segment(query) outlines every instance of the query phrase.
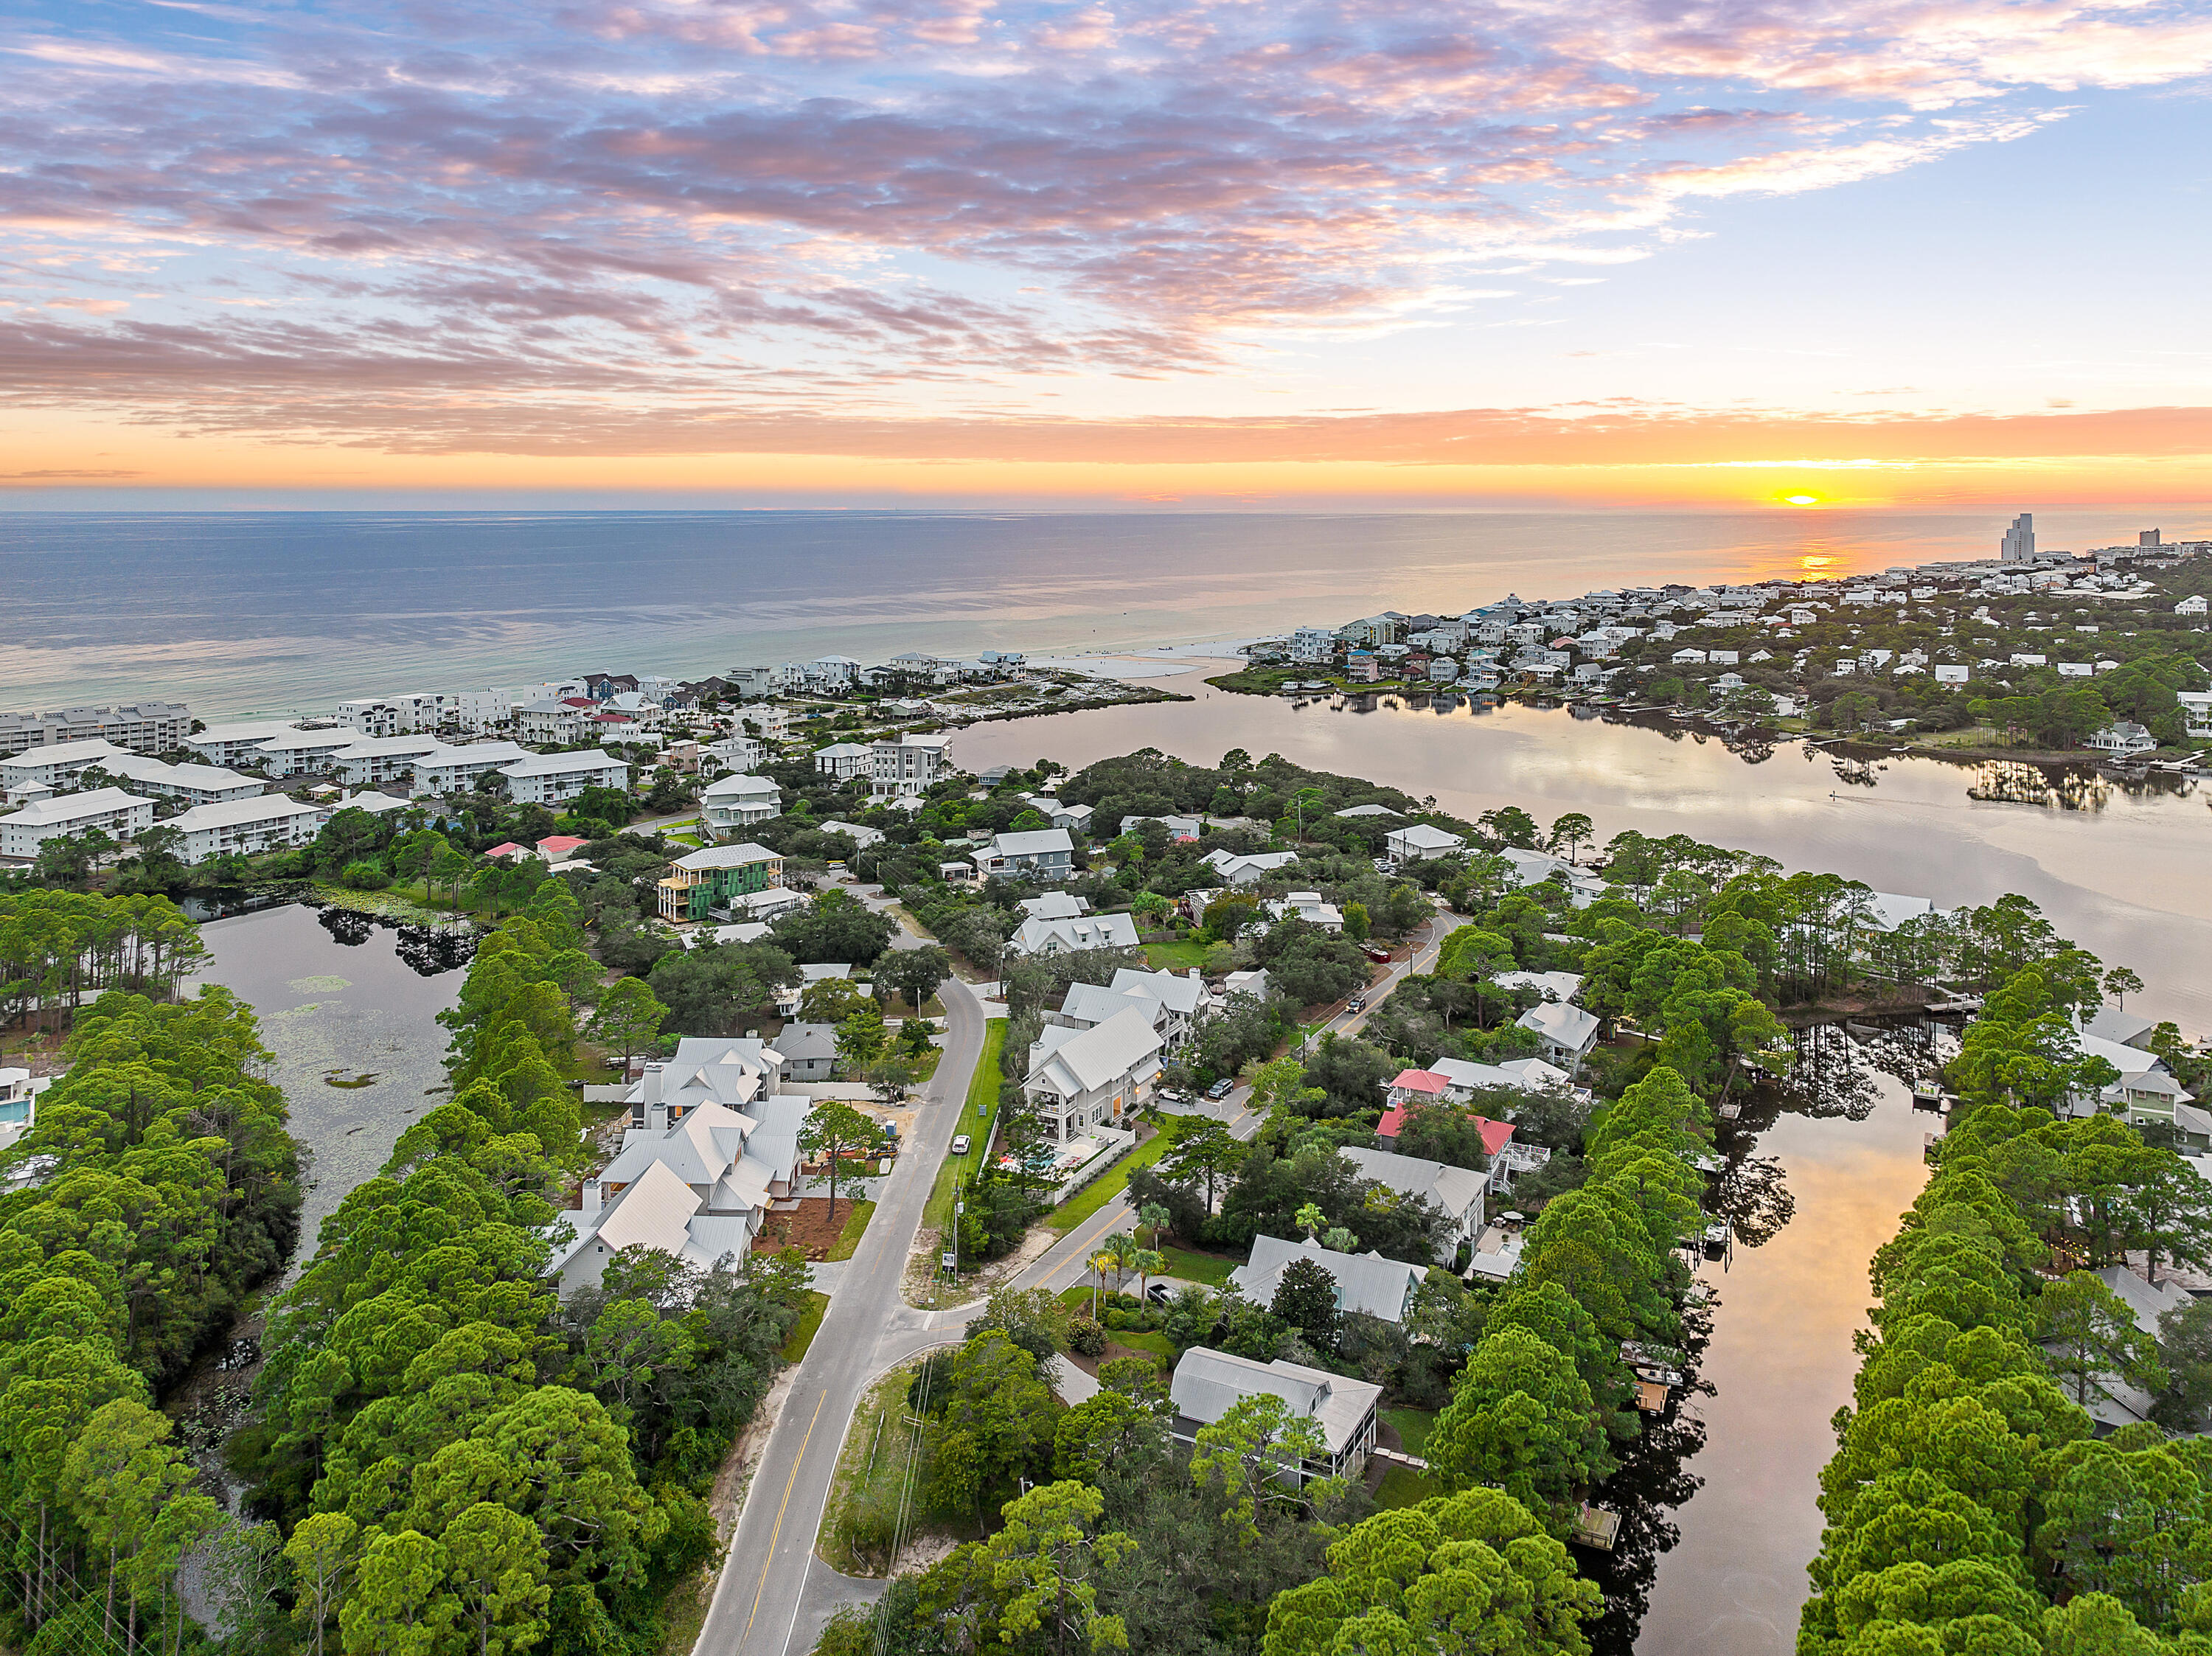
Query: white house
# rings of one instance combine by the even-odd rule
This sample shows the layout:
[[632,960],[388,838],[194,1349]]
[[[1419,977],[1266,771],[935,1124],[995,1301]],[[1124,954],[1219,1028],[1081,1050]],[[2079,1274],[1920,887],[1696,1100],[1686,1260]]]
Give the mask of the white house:
[[895,738],[878,741],[869,747],[872,796],[878,799],[924,794],[929,787],[952,773],[951,737],[940,733],[925,734],[908,733]]
[[508,797],[513,803],[552,805],[574,798],[588,786],[600,786],[626,791],[629,779],[629,766],[596,749],[535,755],[501,769],[499,773],[507,779]]
[[1297,861],[1297,853],[1288,851],[1240,854],[1217,848],[1199,859],[1200,863],[1212,867],[1231,886],[1249,884]]
[[496,741],[463,745],[441,744],[416,756],[412,766],[413,780],[411,791],[416,796],[460,794],[471,791],[480,778],[530,757],[527,751],[511,741]]
[[1340,933],[1345,921],[1341,911],[1336,905],[1325,902],[1318,891],[1292,891],[1283,900],[1267,901],[1261,906],[1273,920],[1296,919],[1317,926],[1331,934]]
[[1467,842],[1462,837],[1427,824],[1416,823],[1391,830],[1386,837],[1386,852],[1392,859],[1402,862],[1429,859],[1465,850]]
[[179,855],[185,864],[195,864],[217,854],[230,852],[250,854],[279,847],[311,843],[333,812],[328,807],[300,804],[280,794],[195,806],[165,824],[179,829],[185,835]]
[[1126,912],[1102,915],[1044,918],[1033,916],[1025,919],[1006,944],[1010,952],[1024,955],[1046,955],[1091,949],[1135,949],[1140,943],[1133,917]]
[[172,765],[148,756],[125,755],[101,767],[137,791],[182,800],[195,805],[256,798],[265,791],[266,783],[221,767],[194,763]]
[[1962,685],[1970,682],[1972,670],[1966,665],[1938,664],[1932,670],[1934,680],[1938,685]]
[[702,743],[701,749],[702,757],[725,771],[750,772],[768,756],[768,744],[760,738],[741,732]]
[[1600,1019],[1581,1008],[1566,1003],[1547,1001],[1522,1013],[1516,1021],[1520,1027],[1532,1030],[1541,1042],[1546,1058],[1571,1071],[1585,1058],[1595,1042]]
[[872,748],[857,743],[838,743],[817,750],[812,755],[817,773],[841,782],[861,775],[872,773],[873,756]]
[[556,1245],[550,1266],[565,1293],[599,1281],[609,1260],[629,1246],[655,1249],[702,1269],[748,1252],[775,1202],[795,1195],[799,1180],[797,1137],[811,1098],[775,1091],[781,1056],[757,1040],[684,1039],[666,1064],[650,1064],[630,1093],[631,1121],[615,1160],[583,1186],[580,1210],[562,1214],[548,1230]]
[[337,703],[335,715],[339,724],[366,737],[379,737],[435,731],[441,719],[443,698],[434,693],[413,693],[389,697],[346,701]]
[[2207,615],[2209,607],[2207,597],[2202,594],[2197,594],[2184,598],[2174,606],[2173,612],[2176,616],[2200,616]]
[[1321,1432],[1323,1453],[1295,1468],[1285,1467],[1285,1475],[1299,1483],[1316,1477],[1358,1477],[1376,1445],[1377,1413],[1382,1392],[1381,1386],[1279,1359],[1265,1363],[1204,1346],[1186,1352],[1176,1367],[1169,1393],[1174,1414],[1170,1434],[1182,1443],[1194,1443],[1198,1430],[1223,1418],[1236,1404],[1251,1397],[1273,1396],[1284,1400],[1293,1420],[1312,1421]]
[[1340,1151],[1362,1175],[1401,1195],[1426,1199],[1443,1210],[1451,1221],[1451,1228],[1439,1252],[1439,1258],[1449,1261],[1462,1241],[1471,1243],[1479,1236],[1485,1224],[1485,1192],[1489,1180],[1484,1172],[1378,1149],[1348,1148]]
[[2155,737],[2142,725],[2123,719],[2098,731],[2086,739],[2083,745],[2097,751],[2118,756],[2130,755],[2154,751],[2158,744]]
[[1290,652],[1292,661],[1303,664],[1326,664],[1334,661],[1339,645],[1334,629],[1318,627],[1303,626],[1295,629],[1290,641]]
[[1018,905],[1027,917],[1045,919],[1069,919],[1088,914],[1092,908],[1089,900],[1065,891],[1054,890],[1019,900]]
[[493,688],[482,690],[462,691],[450,698],[455,721],[464,731],[480,732],[507,725],[512,721],[518,698],[512,689]]
[[771,819],[781,813],[781,793],[776,785],[768,779],[752,775],[727,775],[708,786],[701,796],[704,824],[718,837]]
[[1229,1281],[1248,1297],[1261,1306],[1271,1304],[1283,1271],[1295,1260],[1304,1259],[1322,1266],[1335,1280],[1337,1308],[1341,1312],[1360,1312],[1394,1324],[1401,1322],[1429,1267],[1386,1259],[1376,1251],[1357,1255],[1328,1249],[1311,1238],[1295,1242],[1264,1234],[1254,1238],[1249,1262],[1231,1271]]
[[46,840],[100,829],[118,840],[129,840],[154,825],[154,802],[112,786],[36,801],[0,818],[0,855],[27,860],[35,858]]
[[1188,976],[1122,967],[1115,971],[1110,986],[1079,983],[1070,986],[1060,1010],[1045,1014],[1045,1022],[1073,1028],[1089,1028],[1106,1022],[1133,1004],[1147,1012],[1165,1050],[1174,1052],[1188,1040],[1196,1012],[1206,997],[1205,985],[1194,968]]
[[1161,1038],[1146,1008],[1133,1005],[1086,1030],[1048,1025],[1030,1050],[1025,1095],[1046,1120],[1052,1136],[1063,1143],[1085,1137],[1097,1126],[1115,1125],[1140,1107],[1160,1071]]

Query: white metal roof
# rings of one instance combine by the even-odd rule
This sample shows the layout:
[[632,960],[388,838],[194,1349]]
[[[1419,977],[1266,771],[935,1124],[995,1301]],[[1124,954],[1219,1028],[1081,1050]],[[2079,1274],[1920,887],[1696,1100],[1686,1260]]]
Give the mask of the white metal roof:
[[1375,1180],[1393,1191],[1430,1199],[1456,1221],[1480,1205],[1487,1179],[1484,1173],[1439,1162],[1376,1149],[1347,1147],[1340,1151],[1366,1178]]
[[301,804],[280,794],[198,804],[169,820],[166,826],[173,826],[189,833],[258,822],[287,821],[303,816],[325,816],[324,807]]
[[26,827],[60,824],[138,805],[150,805],[152,802],[112,786],[35,801],[3,819],[11,826]]
[[1262,1234],[1255,1238],[1249,1263],[1231,1272],[1231,1281],[1251,1299],[1262,1305],[1271,1302],[1282,1271],[1297,1259],[1304,1258],[1321,1265],[1337,1281],[1339,1309],[1366,1313],[1389,1322],[1400,1322],[1414,1289],[1425,1277],[1427,1267],[1386,1259],[1376,1251],[1355,1255],[1328,1249],[1311,1239],[1294,1242]]
[[1352,1441],[1382,1396],[1381,1386],[1278,1359],[1267,1364],[1203,1346],[1188,1350],[1176,1366],[1170,1397],[1178,1416],[1206,1425],[1220,1420],[1238,1402],[1253,1396],[1271,1395],[1282,1398],[1296,1416],[1314,1419],[1321,1427],[1330,1455],[1339,1454]]

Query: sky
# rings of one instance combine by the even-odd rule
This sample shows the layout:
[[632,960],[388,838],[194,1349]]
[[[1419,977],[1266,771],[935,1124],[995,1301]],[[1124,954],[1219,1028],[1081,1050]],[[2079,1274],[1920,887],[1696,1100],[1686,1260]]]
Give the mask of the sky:
[[2054,508],[2211,503],[2212,14],[2190,4],[2069,0],[27,0],[0,30],[0,508],[360,499],[884,503]]

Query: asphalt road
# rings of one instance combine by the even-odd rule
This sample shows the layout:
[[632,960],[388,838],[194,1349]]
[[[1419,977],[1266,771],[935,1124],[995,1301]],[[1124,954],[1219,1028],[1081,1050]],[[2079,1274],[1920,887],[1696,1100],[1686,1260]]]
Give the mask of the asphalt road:
[[[905,1304],[901,1288],[926,1201],[961,1118],[969,1081],[981,1054],[985,1022],[980,1003],[967,985],[954,979],[939,992],[947,1016],[947,1040],[909,1143],[879,1196],[878,1208],[835,1293],[823,1321],[799,1368],[752,1477],[706,1620],[694,1647],[695,1656],[799,1656],[837,1597],[836,1574],[813,1557],[839,1453],[857,1404],[873,1379],[917,1352],[957,1338],[975,1305],[927,1313]],[[1063,1238],[1017,1278],[1017,1286],[1063,1289],[1079,1280],[1091,1247],[1133,1218],[1127,1198],[1116,1198]],[[1408,974],[1426,968],[1450,922],[1439,915],[1413,954],[1368,991],[1370,1010]],[[1249,1139],[1261,1122],[1249,1109],[1249,1089],[1239,1087],[1218,1108],[1235,1136]],[[1314,1032],[1357,1031],[1368,1014],[1338,1013]],[[875,908],[887,907],[878,890],[847,886]],[[902,928],[895,946],[911,948],[925,941]],[[804,1643],[793,1638],[803,1619],[808,1630]]]
[[[812,1557],[837,1459],[851,1417],[869,1384],[885,1369],[922,1349],[957,1338],[968,1312],[924,1313],[904,1303],[901,1285],[928,1195],[960,1118],[969,1080],[980,1057],[985,1025],[981,1004],[968,986],[955,979],[939,991],[946,1013],[947,1041],[908,1143],[879,1195],[878,1210],[836,1288],[824,1319],[799,1368],[752,1477],[708,1613],[694,1648],[698,1656],[783,1656],[799,1617],[810,1570],[827,1578],[831,1573]],[[896,947],[915,947],[923,941],[902,930]]]

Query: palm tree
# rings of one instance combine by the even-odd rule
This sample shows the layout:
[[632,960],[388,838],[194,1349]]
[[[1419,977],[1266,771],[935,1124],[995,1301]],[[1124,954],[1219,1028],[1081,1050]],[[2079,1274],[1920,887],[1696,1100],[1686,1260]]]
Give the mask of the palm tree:
[[1165,1273],[1167,1262],[1163,1254],[1155,1249],[1139,1248],[1133,1253],[1130,1262],[1139,1276],[1139,1300],[1144,1299],[1146,1284],[1151,1275]]

